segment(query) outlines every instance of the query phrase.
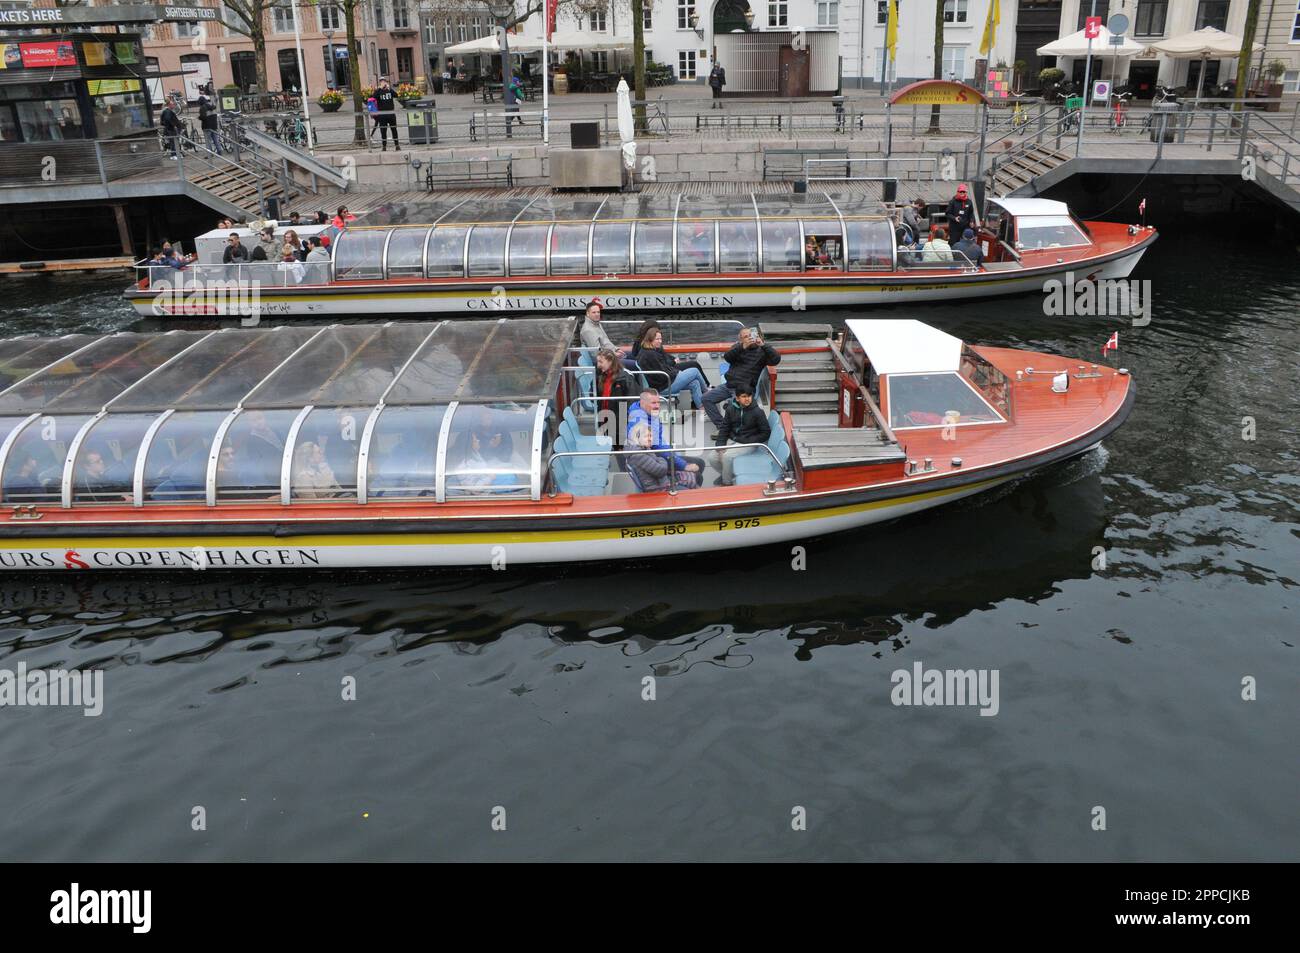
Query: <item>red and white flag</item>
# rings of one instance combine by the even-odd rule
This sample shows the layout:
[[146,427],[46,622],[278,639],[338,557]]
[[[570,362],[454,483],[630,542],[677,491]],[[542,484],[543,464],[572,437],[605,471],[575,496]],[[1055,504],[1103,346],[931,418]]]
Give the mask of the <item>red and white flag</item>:
[[557,14],[558,0],[546,0],[545,32],[548,40],[552,37],[556,27],[556,18]]
[[1111,350],[1118,351],[1119,343],[1118,333],[1116,330],[1102,348],[1103,355]]
[[1146,201],[1145,196],[1141,201],[1138,208],[1140,214],[1144,214],[1146,209]]

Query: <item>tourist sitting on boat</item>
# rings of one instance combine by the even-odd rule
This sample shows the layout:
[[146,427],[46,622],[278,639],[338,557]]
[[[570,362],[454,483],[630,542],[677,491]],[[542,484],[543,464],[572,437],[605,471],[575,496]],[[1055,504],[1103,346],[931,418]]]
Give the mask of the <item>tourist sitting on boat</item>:
[[603,308],[600,298],[594,298],[585,305],[585,317],[580,330],[580,339],[583,346],[597,352],[605,349],[612,350],[617,349],[600,323],[602,318]]
[[274,262],[278,260],[281,243],[276,241],[273,227],[267,226],[260,230],[258,236],[258,243],[253,249],[250,256],[250,261],[263,261]]
[[299,445],[294,454],[292,485],[295,498],[316,499],[326,499],[338,497],[342,491],[333,470],[325,460],[324,450],[316,442],[306,441]]
[[903,226],[910,230],[914,241],[918,239],[923,233],[921,221],[926,211],[926,202],[920,198],[916,198],[910,204],[903,207],[901,215],[901,222]]
[[755,452],[765,452],[760,447],[749,446],[727,447],[729,441],[738,444],[765,444],[771,435],[771,428],[766,414],[755,401],[752,386],[737,385],[734,396],[722,405],[722,417],[716,440],[718,465],[723,474],[716,482],[722,485],[735,485],[734,467],[736,458]]
[[[660,413],[662,398],[657,389],[648,386],[641,393],[638,401],[632,404],[628,412],[627,431],[630,439],[631,429],[640,423],[650,427],[652,435],[652,446],[658,450],[673,451],[672,443],[665,438]],[[701,472],[704,467],[704,459],[697,457],[687,457],[674,452],[678,469],[683,470],[693,463]]]
[[515,486],[515,478],[510,474],[486,472],[500,468],[513,459],[512,444],[507,444],[498,439],[506,437],[503,433],[497,434],[481,429],[472,429],[461,432],[449,454],[447,485],[464,491],[479,492],[502,492],[494,487],[502,487],[508,491]]
[[923,245],[908,235],[898,246],[898,262],[901,267],[907,267],[921,262],[923,255]]
[[934,262],[951,262],[953,257],[950,245],[946,239],[946,231],[942,228],[936,228],[933,232],[931,239],[925,243],[922,252],[922,261],[929,263]]
[[[634,483],[641,492],[667,491],[672,488],[672,464],[666,455],[651,453],[635,453],[628,456],[628,467]],[[677,484],[684,488],[696,488],[701,468],[695,463],[681,464],[684,458],[678,457],[676,461],[677,467],[675,474]],[[638,423],[629,430],[629,448],[654,449],[654,440],[651,427],[645,423]]]
[[111,471],[101,451],[89,450],[83,454],[78,470],[75,488],[78,498],[91,502],[111,502],[132,501],[132,495],[112,488],[121,486],[126,477],[124,469],[120,466]]
[[249,252],[246,246],[242,245],[238,233],[232,232],[229,236],[227,246],[223,253],[223,263],[227,264],[238,263],[245,263],[249,261]]
[[634,360],[638,357],[643,341],[650,330],[659,328],[660,326],[656,319],[650,318],[643,321],[642,325],[638,329],[634,337],[632,346],[628,354],[629,357]]
[[162,246],[163,258],[174,267],[178,269],[183,268],[194,260],[194,255],[185,255],[177,252],[175,248],[170,241],[163,241]]
[[656,328],[648,332],[642,340],[642,346],[637,356],[637,361],[642,371],[655,371],[667,375],[666,393],[670,395],[689,389],[693,399],[693,407],[703,407],[704,379],[702,372],[696,367],[689,366],[689,362],[680,362],[664,350],[662,329]]
[[295,230],[289,229],[285,234],[281,249],[281,258],[285,261],[297,261],[302,262],[306,260],[307,252],[303,242],[299,238]]
[[[599,351],[595,359],[596,373],[595,394],[603,398],[618,397],[629,398],[636,395],[636,386],[631,376],[625,369],[618,353],[611,348]],[[614,439],[614,450],[621,444],[621,428],[616,424],[628,401],[601,400],[598,405],[597,432],[611,435]]]
[[340,231],[344,230],[348,223],[356,220],[356,216],[352,215],[346,206],[340,206],[337,210],[336,214],[331,223],[334,227]]
[[[968,228],[963,231],[961,240],[952,246],[952,251],[960,253],[973,264],[977,266],[982,262],[982,252],[976,240],[976,235],[973,229]],[[963,260],[957,257],[958,262]]]
[[731,397],[742,387],[753,393],[757,387],[759,378],[766,367],[780,365],[781,355],[771,346],[765,343],[758,328],[742,328],[739,334],[739,341],[724,354],[723,359],[729,364],[723,383],[713,388],[704,397],[704,411],[716,428],[720,427],[723,417],[717,406]]

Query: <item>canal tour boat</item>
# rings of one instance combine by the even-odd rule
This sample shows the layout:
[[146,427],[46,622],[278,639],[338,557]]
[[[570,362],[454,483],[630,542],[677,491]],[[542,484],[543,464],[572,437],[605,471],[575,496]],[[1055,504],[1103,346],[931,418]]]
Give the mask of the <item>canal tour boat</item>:
[[[575,318],[540,318],[224,329],[0,340],[0,563],[4,568],[41,570],[482,566],[632,559],[780,543],[860,528],[978,494],[1094,448],[1127,418],[1135,392],[1127,371],[1042,353],[974,345],[915,321],[854,319],[839,333],[824,325],[774,345],[782,360],[760,375],[757,393],[772,435],[735,461],[735,485],[717,485],[711,435],[698,410],[659,408],[665,442],[705,465],[699,487],[641,493],[626,459],[650,449],[614,449],[605,430],[621,437],[631,398],[595,396],[590,353],[577,342]],[[670,351],[693,356],[716,383],[740,322],[664,321]]]
[[[811,191],[801,194],[686,195],[621,194],[595,199],[561,196],[437,200],[378,211],[340,232],[330,226],[328,261],[222,265],[220,255],[226,236],[218,231],[198,237],[199,260],[185,269],[142,265],[137,282],[124,293],[137,312],[144,316],[265,315],[270,317],[525,313],[576,313],[595,294],[610,308],[640,311],[720,310],[888,304],[1040,292],[1048,280],[1127,278],[1157,235],[1152,227],[1080,220],[1062,202],[1033,198],[990,198],[976,227],[983,261],[976,265],[959,252],[942,252],[936,260],[897,247],[897,210],[863,194]],[[932,232],[939,227],[942,205],[930,217]],[[366,218],[375,218],[399,224],[366,225]]]

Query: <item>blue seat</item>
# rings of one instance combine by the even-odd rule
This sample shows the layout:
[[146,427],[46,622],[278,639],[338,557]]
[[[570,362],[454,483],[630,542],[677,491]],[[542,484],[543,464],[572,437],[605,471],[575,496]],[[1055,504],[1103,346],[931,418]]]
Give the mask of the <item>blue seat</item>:
[[566,444],[572,451],[587,452],[603,452],[598,456],[572,458],[573,465],[579,469],[595,469],[604,470],[608,469],[611,440],[606,437],[585,437],[579,434],[576,427],[564,418],[560,425],[560,433]]
[[561,424],[562,431],[568,425],[570,439],[576,449],[584,451],[605,450],[611,450],[613,441],[611,437],[602,435],[583,435],[580,430],[577,418],[571,407],[566,407],[563,412]]
[[[599,470],[592,467],[577,466],[578,461],[585,458],[561,457],[555,460],[553,471],[557,488],[561,491],[576,496],[596,496],[605,494],[609,476],[607,461],[605,470]],[[554,443],[553,449],[555,453],[569,452],[575,449],[565,436],[561,435]]]
[[768,447],[780,462],[779,467],[770,454],[759,451],[737,458],[734,465],[737,485],[765,483],[780,478],[783,468],[789,461],[790,451],[779,416],[774,410],[768,416],[771,433],[767,442]]
[[[582,397],[590,397],[595,395],[595,374],[594,370],[590,372],[578,373],[577,382],[579,393]],[[578,366],[594,368],[594,360],[589,351],[584,350],[579,354]],[[583,413],[595,413],[595,403],[590,401],[582,401],[580,405]]]

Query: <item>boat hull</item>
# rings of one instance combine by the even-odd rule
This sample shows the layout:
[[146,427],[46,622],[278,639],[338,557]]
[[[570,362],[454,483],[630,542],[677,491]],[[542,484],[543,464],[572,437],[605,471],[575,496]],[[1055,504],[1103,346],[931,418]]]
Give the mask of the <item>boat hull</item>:
[[1131,274],[1154,237],[1154,232],[1146,240],[1108,255],[1036,264],[1032,267],[967,273],[921,274],[906,272],[844,274],[742,275],[586,276],[568,279],[493,278],[470,283],[463,280],[365,281],[228,293],[159,293],[134,287],[125,293],[133,308],[142,316],[277,318],[349,316],[450,314],[474,318],[499,314],[580,313],[593,295],[600,296],[607,309],[640,312],[694,310],[718,311],[831,307],[865,307],[917,302],[960,300],[1043,292],[1047,282],[1085,279],[1120,280]]

